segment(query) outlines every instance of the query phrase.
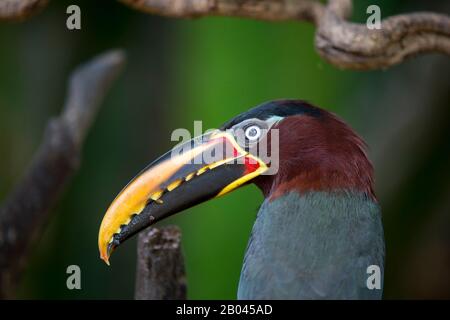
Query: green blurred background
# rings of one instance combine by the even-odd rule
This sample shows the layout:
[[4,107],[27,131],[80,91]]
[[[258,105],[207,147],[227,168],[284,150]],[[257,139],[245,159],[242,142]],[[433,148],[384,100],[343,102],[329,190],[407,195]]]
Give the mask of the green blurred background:
[[[42,237],[36,245],[19,290],[18,298],[90,299],[95,298],[133,299],[135,273],[136,241],[132,240],[123,245],[112,258],[112,266],[108,268],[98,257],[97,232],[104,212],[117,193],[140,169],[171,146],[170,135],[175,128],[193,129],[193,120],[203,120],[204,129],[215,127],[252,106],[275,98],[302,98],[337,113],[355,128],[368,142],[376,173],[376,188],[383,210],[387,247],[385,298],[450,298],[450,78],[450,62],[447,56],[431,55],[422,56],[385,71],[359,72],[339,70],[323,61],[313,49],[314,27],[302,22],[272,23],[232,18],[207,18],[196,20],[176,20],[147,15],[130,9],[114,1],[75,1],[55,0],[41,13],[22,23],[0,23],[0,200],[4,198],[24,171],[41,140],[48,119],[59,113],[64,101],[67,77],[77,65],[110,48],[123,47],[129,56],[126,69],[110,91],[85,145],[81,167],[55,211]],[[231,194],[191,209],[165,222],[181,226],[188,281],[188,296],[192,299],[235,299],[243,253],[262,197],[256,187],[250,186]],[[450,13],[449,1],[369,1],[357,0],[355,6],[353,21],[365,21],[365,8],[372,3],[380,5],[383,17],[401,12],[427,10]],[[82,9],[82,31],[69,31],[65,28],[66,6],[77,3]],[[78,264],[82,271],[82,290],[66,290],[66,266]]]

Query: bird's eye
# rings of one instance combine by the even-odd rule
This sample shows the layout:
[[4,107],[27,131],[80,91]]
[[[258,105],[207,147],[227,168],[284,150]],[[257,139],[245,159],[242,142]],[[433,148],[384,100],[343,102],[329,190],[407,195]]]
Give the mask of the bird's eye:
[[259,126],[255,125],[251,125],[245,129],[245,137],[251,142],[257,141],[260,138],[261,134],[261,129]]

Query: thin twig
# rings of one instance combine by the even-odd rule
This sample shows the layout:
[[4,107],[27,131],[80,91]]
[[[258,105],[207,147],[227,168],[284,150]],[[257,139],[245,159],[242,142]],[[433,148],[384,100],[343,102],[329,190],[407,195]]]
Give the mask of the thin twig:
[[65,186],[79,166],[81,149],[85,137],[98,111],[102,101],[125,62],[125,57],[122,51],[117,50],[108,52],[79,67],[71,76],[66,104],[60,116],[49,121],[42,143],[33,158],[30,166],[21,180],[0,208],[0,297],[9,297],[13,296],[19,276],[26,262],[30,248],[37,240],[41,229],[49,217],[50,210],[60,197]]

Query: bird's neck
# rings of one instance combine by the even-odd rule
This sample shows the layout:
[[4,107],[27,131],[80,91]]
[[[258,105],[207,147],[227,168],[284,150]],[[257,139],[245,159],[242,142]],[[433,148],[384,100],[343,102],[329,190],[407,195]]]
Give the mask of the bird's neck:
[[262,175],[253,181],[263,192],[266,198],[274,199],[292,191],[296,191],[301,194],[312,192],[338,192],[342,190],[356,193],[361,192],[376,200],[373,188],[373,167],[367,156],[365,144],[361,138],[347,126],[334,116],[329,115],[320,120],[309,117],[291,117],[283,120],[279,127],[279,141],[284,143],[279,148],[278,171],[273,175]]
[[[272,201],[266,199],[259,210],[245,256],[238,293],[241,298],[260,299],[273,297],[280,298],[317,298],[329,295],[336,297],[356,297],[360,294],[359,287],[365,286],[366,266],[357,265],[361,260],[366,264],[382,264],[384,246],[382,236],[383,235],[379,208],[377,204],[363,193],[343,192],[310,192],[303,194],[290,192]],[[333,282],[328,277],[344,277],[345,275],[334,274],[333,269],[343,273],[352,272],[361,284],[357,287],[346,288],[348,282]],[[339,292],[340,285],[348,291]],[[322,279],[330,283],[321,283]],[[364,259],[358,256],[364,254]]]

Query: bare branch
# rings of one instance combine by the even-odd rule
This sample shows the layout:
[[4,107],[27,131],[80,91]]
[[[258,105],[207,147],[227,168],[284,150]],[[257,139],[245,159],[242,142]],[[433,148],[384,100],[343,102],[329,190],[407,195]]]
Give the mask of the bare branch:
[[125,61],[124,53],[120,51],[110,51],[81,66],[73,73],[69,84],[67,101],[62,113],[59,117],[50,120],[47,127],[42,143],[35,155],[30,166],[22,179],[7,198],[0,210],[0,297],[13,296],[17,280],[27,259],[30,248],[39,236],[40,231],[49,217],[50,210],[60,197],[65,186],[79,166],[81,148],[86,135],[105,95],[118,75]]
[[426,52],[439,52],[450,55],[450,17],[445,15],[433,13],[415,13],[395,16],[387,18],[381,22],[381,29],[370,30],[363,24],[358,24],[345,21],[340,17],[348,15],[349,6],[344,3],[350,0],[335,0],[330,2],[319,22],[315,42],[318,53],[327,61],[341,68],[367,70],[385,68],[400,63],[410,56]]
[[45,6],[46,6],[49,0],[0,0],[0,20],[23,20],[36,13]]
[[450,55],[450,16],[442,14],[422,12],[393,16],[382,21],[381,30],[369,30],[365,24],[357,24],[344,20],[352,14],[352,0],[330,0],[326,6],[322,5],[319,1],[309,0],[140,0],[118,0],[140,11],[173,17],[233,16],[251,18],[271,21],[300,20],[312,22],[317,28],[315,40],[316,49],[323,58],[336,66],[341,68],[365,70],[385,68],[400,63],[409,57],[420,53],[433,52],[438,52]]
[[233,16],[273,21],[294,20],[302,20],[313,21],[320,14],[323,9],[323,5],[316,1],[312,0],[118,0],[121,2],[143,12],[178,18],[200,17],[207,16]]
[[139,234],[137,252],[138,254],[137,261],[135,297],[138,300],[161,300],[186,299],[186,282],[183,256],[181,250],[181,232],[177,226],[169,226],[159,229],[155,228],[151,228]]
[[[346,20],[352,13],[352,0],[329,0],[325,7],[319,0],[118,0],[121,2],[143,12],[178,18],[192,18],[208,16],[232,16],[272,21],[282,21],[291,20],[312,22],[317,28],[315,42],[316,50],[324,59],[340,68],[366,70],[385,68],[401,63],[407,58],[421,53],[436,52],[450,55],[450,16],[442,14],[421,12],[390,17],[381,22],[381,30],[370,30],[363,24],[350,23]],[[0,5],[0,20],[11,19],[23,19],[34,13],[47,4],[48,0],[1,0]]]

